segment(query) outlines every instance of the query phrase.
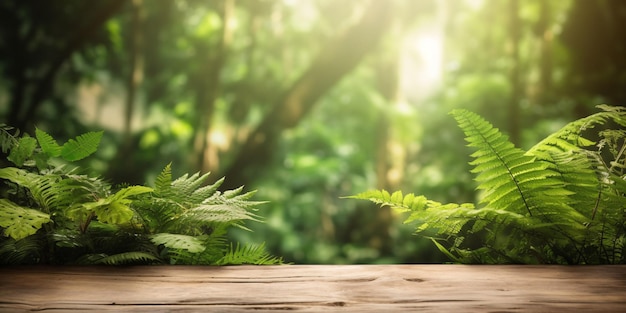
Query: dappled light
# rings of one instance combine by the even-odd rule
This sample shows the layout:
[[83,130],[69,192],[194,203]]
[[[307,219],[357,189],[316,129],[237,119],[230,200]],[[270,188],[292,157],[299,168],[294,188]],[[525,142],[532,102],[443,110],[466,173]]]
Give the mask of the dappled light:
[[176,178],[184,173],[210,173],[211,182],[226,177],[221,189],[259,190],[254,198],[264,202],[255,213],[265,221],[229,232],[231,238],[265,245],[271,253],[294,263],[434,263],[450,260],[426,238],[414,236],[414,226],[403,224],[405,216],[390,209],[344,197],[375,189],[420,193],[442,203],[473,203],[482,197],[470,169],[470,151],[450,111],[462,108],[484,117],[521,149],[528,149],[569,122],[595,113],[598,103],[626,107],[626,1],[468,0],[248,0],[244,1],[152,0],[50,1],[4,1],[0,3],[0,123],[34,134],[36,126],[63,142],[89,131],[105,131],[99,148],[92,158],[76,162],[88,172],[121,186],[151,183],[168,163]]

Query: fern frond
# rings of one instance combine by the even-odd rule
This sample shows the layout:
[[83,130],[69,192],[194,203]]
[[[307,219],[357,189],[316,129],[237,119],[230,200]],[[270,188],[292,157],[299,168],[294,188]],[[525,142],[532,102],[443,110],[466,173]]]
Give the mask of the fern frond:
[[46,154],[51,157],[57,157],[61,156],[62,147],[60,146],[52,136],[36,127],[35,134],[38,141],[42,151]]
[[68,161],[75,161],[80,160],[92,154],[96,151],[98,147],[103,134],[103,130],[98,132],[90,132],[77,136],[75,139],[71,139],[63,145],[61,149],[60,156],[64,159]]
[[166,166],[157,177],[155,181],[154,193],[158,197],[166,198],[170,198],[172,194],[172,185],[171,187],[172,182],[171,163],[166,165]]
[[171,185],[173,190],[181,197],[184,198],[191,196],[207,179],[210,173],[206,173],[202,175],[196,173],[192,175],[185,174],[173,181]]
[[198,253],[204,251],[206,248],[202,240],[195,236],[179,234],[163,233],[158,233],[160,234],[155,234],[150,237],[150,240],[154,243],[158,245],[163,245],[169,249],[180,250],[185,250],[191,253]]
[[240,265],[244,264],[261,265],[280,264],[282,263],[282,259],[271,256],[265,249],[265,244],[257,245],[250,245],[240,246],[238,243],[234,249],[231,244],[230,250],[224,257],[217,262],[217,265]]
[[[501,133],[489,123],[476,114],[465,110],[454,110],[451,114],[455,117],[459,126],[464,132],[469,146],[478,150],[471,155],[475,158],[470,164],[474,166],[473,172],[478,174],[475,181],[479,182],[478,188],[484,191],[480,202],[496,210],[506,210],[521,214],[526,213],[530,216],[551,214],[554,210],[561,212],[568,210],[570,192],[565,189],[563,183],[558,179],[553,178],[559,174],[551,169],[551,163],[539,159],[526,153],[509,142],[507,137]],[[571,218],[582,219],[580,215]]]
[[253,209],[258,205],[266,203],[266,201],[252,201],[248,200],[256,193],[256,191],[252,191],[242,194],[243,186],[233,190],[229,190],[222,193],[216,192],[210,197],[203,200],[201,204],[213,205],[217,205],[221,204],[226,205],[243,207],[247,209]]
[[161,260],[157,257],[149,253],[138,251],[133,251],[129,252],[125,252],[111,255],[104,253],[94,253],[86,254],[77,259],[76,263],[80,265],[99,265],[97,264],[109,265],[149,264],[161,263]]
[[214,183],[210,185],[205,186],[198,189],[194,190],[190,197],[190,201],[194,203],[201,203],[212,196],[217,193],[218,188],[222,185],[225,179],[226,178],[221,178]]
[[533,155],[541,155],[548,151],[554,151],[561,152],[577,150],[583,147],[590,147],[596,143],[594,139],[586,138],[584,134],[586,130],[592,129],[599,125],[604,125],[607,121],[611,120],[626,127],[626,109],[619,107],[612,107],[604,105],[600,105],[596,107],[605,110],[569,123],[556,132],[547,137],[528,150],[528,154]]
[[259,217],[243,207],[223,204],[218,204],[216,205],[201,205],[193,208],[185,212],[181,217],[181,222],[185,222],[192,225],[199,224],[224,223],[246,229],[240,222],[246,220],[260,221]]
[[370,191],[363,192],[353,196],[344,197],[347,198],[367,200],[380,205],[391,207],[402,212],[415,211],[419,211],[427,208],[429,200],[424,196],[416,196],[411,193],[404,196],[401,191],[396,191],[392,194],[385,190],[368,190]]
[[13,146],[11,150],[7,159],[12,162],[18,167],[22,167],[29,158],[31,158],[34,152],[37,145],[37,140],[25,134],[23,137],[19,138],[16,145]]
[[0,238],[0,264],[5,265],[11,265],[34,264],[38,263],[40,260],[40,250],[41,244],[35,236],[30,236],[16,241],[14,238]]
[[2,153],[6,153],[10,151],[13,147],[17,145],[19,133],[19,130],[15,130],[14,127],[9,126],[3,123],[0,123],[0,149]]
[[94,202],[87,202],[79,203],[71,207],[68,211],[68,216],[76,220],[83,220],[85,216],[92,212],[97,216],[98,220],[105,223],[118,224],[122,224],[130,221],[134,214],[133,210],[128,206],[132,203],[131,197],[150,192],[154,189],[143,186],[129,186],[131,187],[124,188],[112,195]]

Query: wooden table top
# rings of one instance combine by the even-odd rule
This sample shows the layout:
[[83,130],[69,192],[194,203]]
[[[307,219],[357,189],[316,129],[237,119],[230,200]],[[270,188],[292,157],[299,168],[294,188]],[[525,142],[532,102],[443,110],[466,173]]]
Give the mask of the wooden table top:
[[142,266],[120,267],[94,266],[36,266],[0,267],[0,312],[44,311],[51,312],[81,311],[184,312],[227,312],[295,310],[301,312],[493,312],[626,312],[626,266],[528,266],[506,265],[285,265],[281,266],[233,266],[219,267],[197,266]]

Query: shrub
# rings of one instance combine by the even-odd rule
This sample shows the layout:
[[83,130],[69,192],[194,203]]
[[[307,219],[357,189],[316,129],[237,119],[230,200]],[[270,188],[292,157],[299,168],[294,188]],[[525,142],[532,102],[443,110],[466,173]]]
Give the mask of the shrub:
[[600,105],[601,112],[570,123],[526,151],[515,147],[501,132],[479,116],[466,110],[456,110],[451,113],[466,136],[467,145],[474,149],[472,165],[479,191],[479,203],[444,204],[411,193],[404,195],[399,191],[391,193],[384,190],[367,191],[350,198],[365,199],[409,213],[405,223],[416,223],[416,233],[429,238],[444,253],[454,261],[464,263],[585,264],[608,264],[625,263],[626,199],[626,108]]
[[229,227],[245,228],[244,221],[261,219],[254,213],[260,202],[250,200],[254,192],[243,193],[243,188],[221,192],[217,190],[224,178],[210,185],[205,185],[208,175],[192,174],[172,179],[171,166],[167,165],[156,179],[154,187],[142,186],[120,186],[115,188],[101,178],[84,175],[72,162],[85,158],[97,150],[103,132],[89,132],[60,145],[47,133],[37,128],[34,138],[5,125],[0,125],[0,148],[14,166],[0,169],[1,196],[0,203],[0,226],[4,236],[0,237],[0,263],[7,264],[151,264],[155,263],[178,264],[281,264],[281,259],[270,256],[262,245],[234,245],[228,242],[226,234]]

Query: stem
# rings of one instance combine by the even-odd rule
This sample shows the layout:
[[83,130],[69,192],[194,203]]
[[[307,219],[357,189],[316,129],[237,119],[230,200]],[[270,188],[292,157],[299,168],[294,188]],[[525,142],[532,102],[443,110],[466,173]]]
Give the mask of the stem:
[[79,226],[79,229],[82,235],[83,234],[86,232],[86,231],[90,223],[95,215],[95,212],[90,212],[90,213],[83,224],[82,222]]

